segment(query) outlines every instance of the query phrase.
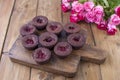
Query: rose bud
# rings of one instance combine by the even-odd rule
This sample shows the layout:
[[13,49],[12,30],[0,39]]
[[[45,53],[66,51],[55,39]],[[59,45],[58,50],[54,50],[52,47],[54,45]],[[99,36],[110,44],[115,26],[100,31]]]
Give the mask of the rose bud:
[[114,14],[112,15],[111,16],[109,22],[109,24],[115,25],[119,25],[120,23],[120,17],[118,15]]
[[91,11],[94,6],[94,3],[89,1],[87,2],[85,2],[84,5],[84,9],[87,11]]
[[116,35],[114,34],[118,31],[117,30],[115,25],[108,24],[107,30],[108,28],[107,33],[109,35]]
[[115,12],[120,18],[120,6],[118,6],[115,8]]

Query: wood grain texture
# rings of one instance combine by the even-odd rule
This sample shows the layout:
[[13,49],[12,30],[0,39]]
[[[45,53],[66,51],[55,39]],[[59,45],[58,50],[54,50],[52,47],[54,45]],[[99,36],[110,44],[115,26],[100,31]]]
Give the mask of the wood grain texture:
[[76,51],[72,52],[80,56],[81,56],[81,60],[88,62],[96,63],[97,64],[101,64],[105,62],[107,56],[105,55],[107,55],[107,51],[104,50],[99,48],[100,47],[93,46],[86,44],[83,48],[79,50],[74,50]]
[[4,41],[6,34],[9,22],[12,11],[13,5],[14,7],[14,1],[16,0],[0,0],[0,55],[1,55],[4,42]]
[[[93,24],[91,25],[92,27],[96,43],[97,46],[104,49],[108,51],[108,53],[106,61],[104,64],[100,65],[102,75],[102,79],[105,80],[120,80],[120,75],[119,77],[120,71],[120,67],[119,69],[120,63],[120,57],[119,59],[120,54],[119,52],[120,48],[119,45],[120,47],[119,43],[120,45],[119,39],[120,41],[120,32],[118,28],[118,33],[117,31],[116,35],[112,36],[108,36],[105,31],[98,30],[96,27],[97,26]],[[98,34],[100,35],[97,35]]]
[[10,58],[9,58],[8,54],[4,54],[3,53],[2,58],[0,65],[0,70],[1,74],[0,75],[0,80],[29,80],[30,69],[28,67],[18,64],[11,62]]
[[17,0],[15,4],[15,6],[13,10],[13,14],[12,14],[10,23],[7,35],[6,37],[7,37],[5,41],[5,43],[4,47],[3,52],[8,52],[12,46],[19,34],[19,30],[22,25],[28,22],[35,16],[36,16],[37,1],[38,0]]
[[65,77],[63,76],[50,73],[40,70],[36,69],[32,69],[31,78],[30,80],[65,80]]
[[[39,1],[38,6],[37,15],[43,15],[48,17],[49,19],[49,20],[61,22],[62,18],[61,14],[61,10],[60,3],[61,5],[61,0],[37,0]],[[31,74],[31,79],[29,80],[43,80],[47,79],[52,80],[65,80],[65,77],[61,76],[62,75],[58,75],[52,74],[52,75],[49,73],[39,70],[33,69],[32,67]],[[40,75],[44,75],[43,74],[47,76],[43,77]],[[52,77],[53,78],[54,76],[54,79],[49,78]],[[39,79],[38,76],[41,76]]]
[[61,0],[48,0],[50,1],[46,0],[39,0],[38,9],[37,11],[37,15],[43,15],[47,17],[48,17],[49,20],[61,22],[62,19],[61,16],[62,18],[61,13],[61,8],[60,3],[61,5]]
[[61,59],[54,55],[54,52],[52,57],[50,61],[51,62],[46,63],[48,64],[41,65],[37,64],[34,60],[32,56],[32,51],[29,51],[25,49],[21,43],[21,38],[19,37],[16,41],[15,43],[10,50],[9,54],[12,61],[15,62],[31,67],[36,68],[47,71],[52,73],[59,74],[64,76],[71,77],[75,76],[75,74],[76,74],[80,59],[80,56],[73,54],[72,54],[66,58],[65,59]]
[[[5,42],[4,48],[4,52],[8,52],[9,50],[13,44],[16,38],[17,38],[19,34],[19,30],[20,26],[24,24],[24,23],[28,21],[37,14],[36,13],[37,0],[16,0],[15,4],[11,18],[11,19],[8,31]],[[8,56],[4,56],[4,53],[3,55],[1,58],[0,72],[1,70],[2,74],[0,74],[0,80],[29,80],[30,74],[30,68],[25,66],[14,63],[9,60]],[[10,1],[11,1],[13,0],[8,0],[10,2],[5,2],[7,3],[7,8],[9,8],[8,4],[9,6],[11,2]],[[8,1],[6,0],[4,0],[4,1]],[[7,53],[5,53],[5,54],[9,54]],[[4,15],[6,15],[5,13]]]

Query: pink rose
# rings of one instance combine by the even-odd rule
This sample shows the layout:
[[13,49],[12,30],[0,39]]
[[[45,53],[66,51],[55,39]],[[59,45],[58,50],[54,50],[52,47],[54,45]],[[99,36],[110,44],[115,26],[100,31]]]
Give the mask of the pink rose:
[[109,22],[109,24],[115,25],[119,25],[120,23],[120,17],[118,15],[114,14],[112,15],[111,16]]
[[65,12],[69,11],[71,8],[71,7],[70,3],[63,3],[61,6],[62,11]]
[[108,28],[107,33],[109,35],[116,35],[114,34],[118,31],[117,30],[115,25],[108,24],[107,30]]
[[95,15],[94,20],[94,21],[96,24],[100,24],[103,18],[104,17]]
[[76,13],[72,14],[74,13],[71,13],[70,18],[70,22],[78,23],[77,22],[79,21],[78,17]]
[[100,22],[101,23],[97,25],[97,28],[103,30],[107,30],[107,22],[103,20]]
[[95,18],[94,12],[90,11],[86,13],[85,16],[86,19],[88,23],[90,22],[94,22],[94,18]]
[[63,4],[68,2],[68,0],[62,0],[62,2]]
[[78,13],[78,17],[79,21],[81,21],[85,20],[85,13],[86,12],[82,11]]
[[77,1],[75,1],[72,3],[72,7],[74,7],[80,3]]
[[115,8],[115,12],[120,18],[120,6],[118,6]]
[[83,6],[84,5],[79,3],[73,6],[75,7],[72,7],[72,11],[79,12],[84,10]]
[[99,6],[94,7],[93,9],[95,14],[98,15],[103,15],[104,13],[103,7],[99,5]]
[[86,11],[91,11],[94,6],[94,3],[89,1],[84,3],[84,7]]

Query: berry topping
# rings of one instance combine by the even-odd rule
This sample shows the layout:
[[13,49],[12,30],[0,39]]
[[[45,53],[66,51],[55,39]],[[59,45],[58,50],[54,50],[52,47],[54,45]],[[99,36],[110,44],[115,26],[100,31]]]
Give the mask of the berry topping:
[[45,59],[46,55],[46,54],[41,51],[41,50],[37,53],[35,54],[37,54],[36,57],[38,59]]
[[39,17],[36,21],[38,22],[36,23],[42,23],[44,21],[40,18]]
[[67,47],[68,46],[60,46],[59,45],[58,50],[62,51],[66,51]]
[[51,37],[48,37],[46,38],[42,41],[50,42],[55,39]]
[[57,25],[52,25],[50,27],[52,30],[56,30],[57,29]]
[[34,41],[31,39],[27,39],[26,42],[28,44],[34,44]]
[[27,25],[25,29],[23,29],[27,32],[31,32],[29,31],[33,30],[33,28],[28,26]]
[[72,29],[76,29],[72,26],[69,26],[69,29],[74,30]]

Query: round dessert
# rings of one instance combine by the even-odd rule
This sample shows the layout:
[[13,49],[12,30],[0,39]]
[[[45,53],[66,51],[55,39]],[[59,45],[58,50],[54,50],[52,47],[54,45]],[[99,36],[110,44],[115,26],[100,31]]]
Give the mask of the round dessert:
[[33,52],[33,54],[32,55],[34,60],[38,63],[40,64],[45,63],[49,61],[51,57],[51,51],[50,50],[46,48],[41,47],[37,49]]
[[72,33],[76,33],[80,31],[80,26],[78,24],[74,23],[68,23],[64,26],[64,31],[65,29],[66,33],[71,34]]
[[58,37],[54,34],[49,32],[45,32],[41,34],[39,38],[39,43],[43,46],[48,48],[52,48],[57,42],[58,41]]
[[30,24],[26,24],[22,26],[20,30],[20,34],[23,36],[29,35],[32,34],[36,34],[37,32],[36,28],[32,25]]
[[57,22],[51,22],[47,25],[46,29],[47,31],[55,34],[59,34],[62,30],[63,27],[61,23]]
[[38,47],[38,37],[35,35],[29,35],[22,37],[22,44],[26,49],[33,50]]
[[78,49],[84,46],[84,45],[86,41],[86,37],[83,37],[85,36],[80,33],[75,33],[73,34],[72,34],[67,37],[67,41],[76,49]]
[[72,53],[72,46],[67,42],[59,42],[59,44],[58,42],[54,48],[54,52],[57,56],[61,58],[65,58],[66,57]]
[[44,16],[37,16],[33,18],[32,23],[36,28],[40,30],[45,28],[47,26],[48,22],[48,18]]

